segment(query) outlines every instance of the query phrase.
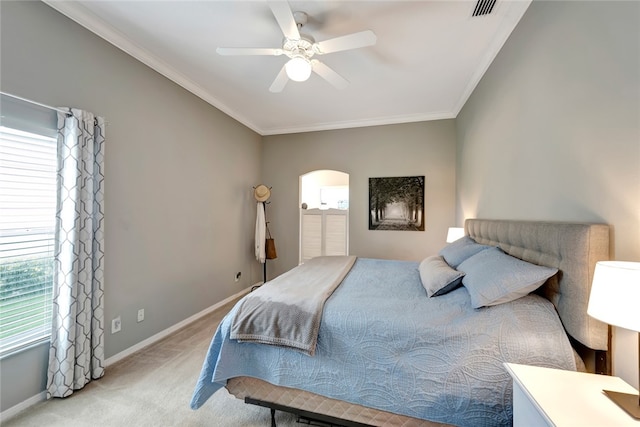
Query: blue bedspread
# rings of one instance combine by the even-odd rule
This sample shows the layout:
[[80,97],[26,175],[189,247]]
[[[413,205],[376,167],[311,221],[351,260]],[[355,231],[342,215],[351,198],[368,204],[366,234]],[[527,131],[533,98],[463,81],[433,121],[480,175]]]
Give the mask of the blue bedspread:
[[576,370],[573,352],[552,303],[534,294],[511,302],[488,308],[472,309],[466,288],[460,288],[444,296],[428,298],[420,280],[417,262],[365,259],[360,258],[325,305],[315,356],[311,357],[298,351],[270,345],[237,342],[229,339],[229,331],[235,308],[223,320],[213,338],[192,398],[191,407],[197,409],[230,378],[238,376],[256,377],[277,385],[301,389],[329,397],[403,415],[462,426],[508,425],[512,423],[512,380],[503,367],[503,361],[572,370]]

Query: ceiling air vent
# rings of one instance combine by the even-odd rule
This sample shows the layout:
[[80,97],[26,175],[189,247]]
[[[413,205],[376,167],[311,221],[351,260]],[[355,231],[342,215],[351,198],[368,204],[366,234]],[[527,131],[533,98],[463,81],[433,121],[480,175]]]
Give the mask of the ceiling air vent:
[[478,0],[474,9],[472,16],[481,16],[490,14],[495,6],[496,0]]

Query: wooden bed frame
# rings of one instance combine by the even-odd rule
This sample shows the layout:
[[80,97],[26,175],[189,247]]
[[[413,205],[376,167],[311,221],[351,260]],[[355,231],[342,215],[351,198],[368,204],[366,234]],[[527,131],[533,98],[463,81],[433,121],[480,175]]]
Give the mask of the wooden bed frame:
[[[481,244],[498,246],[508,254],[535,264],[558,268],[560,272],[542,286],[537,292],[553,303],[576,351],[585,362],[586,370],[590,372],[610,373],[610,363],[607,354],[610,342],[610,327],[588,316],[587,309],[592,280],[596,262],[610,259],[609,226],[605,224],[472,219],[465,221],[465,233]],[[441,426],[445,424],[417,419],[348,403],[300,390],[273,385],[258,379],[246,377],[230,378],[226,386],[230,393],[246,402],[270,408],[272,412],[272,426],[275,427],[274,410],[290,412],[304,419],[318,421],[330,426],[357,426],[376,425],[410,427]]]

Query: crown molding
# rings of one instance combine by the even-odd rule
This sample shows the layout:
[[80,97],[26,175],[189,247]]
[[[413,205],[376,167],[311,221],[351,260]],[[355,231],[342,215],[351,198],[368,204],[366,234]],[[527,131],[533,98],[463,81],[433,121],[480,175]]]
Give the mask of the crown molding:
[[286,134],[312,132],[345,129],[351,128],[368,127],[388,125],[418,122],[448,119],[453,119],[457,116],[453,112],[447,111],[445,112],[385,117],[370,119],[348,121],[323,123],[305,126],[272,128],[264,131],[263,136]]
[[[511,34],[530,5],[533,0],[519,0],[508,2],[509,8],[505,14],[506,23],[501,27],[501,31],[497,33],[491,43],[490,48],[486,51],[488,52],[482,59],[478,68],[476,68],[453,110],[455,117],[459,114],[473,92]],[[506,7],[505,2],[497,2],[498,7]]]
[[[262,136],[343,129],[456,118],[515,27],[533,0],[521,0],[508,2],[509,8],[505,13],[508,21],[494,38],[489,52],[483,59],[480,66],[475,71],[451,111],[384,117],[370,119],[336,122],[328,122],[304,126],[262,128],[240,112],[230,108],[201,86],[145,49],[132,42],[122,33],[104,21],[77,2],[54,0],[41,0],[47,5],[149,67]],[[499,7],[506,7],[505,2],[498,2]]]
[[243,115],[225,105],[214,96],[199,85],[178,71],[143,48],[130,41],[126,36],[78,3],[55,0],[42,0],[49,6],[129,55],[156,71],[162,75],[249,128],[255,132],[262,135],[262,130]]

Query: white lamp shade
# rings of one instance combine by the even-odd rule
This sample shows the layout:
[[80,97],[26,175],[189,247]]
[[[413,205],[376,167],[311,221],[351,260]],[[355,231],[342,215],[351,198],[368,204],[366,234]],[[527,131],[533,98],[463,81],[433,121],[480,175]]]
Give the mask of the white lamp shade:
[[290,79],[294,81],[301,82],[306,81],[310,77],[312,70],[312,66],[309,60],[301,56],[296,56],[291,59],[285,64],[285,68],[287,75]]
[[464,235],[464,228],[460,227],[449,227],[446,239],[446,243],[450,243],[463,237]]
[[640,331],[640,263],[636,262],[612,261],[602,261],[596,263],[588,307],[588,314],[593,317],[606,323],[634,331]]

